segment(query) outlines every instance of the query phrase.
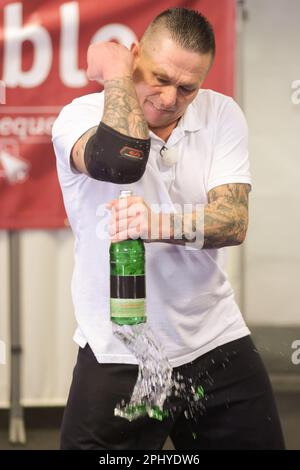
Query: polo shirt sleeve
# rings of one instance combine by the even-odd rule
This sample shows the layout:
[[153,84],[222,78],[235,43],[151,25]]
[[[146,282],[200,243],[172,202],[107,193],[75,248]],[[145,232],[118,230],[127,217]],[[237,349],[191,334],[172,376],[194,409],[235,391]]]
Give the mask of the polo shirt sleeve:
[[208,191],[217,186],[232,183],[246,183],[251,185],[251,180],[249,159],[248,150],[248,132],[246,120],[242,111],[236,102],[232,99],[228,98],[223,105],[216,117],[215,137],[213,151],[212,161],[208,178]]
[[78,172],[72,167],[70,158],[72,149],[77,140],[87,131],[91,128],[98,125],[101,119],[103,108],[101,100],[96,98],[101,94],[92,94],[81,97],[74,100],[68,105],[63,108],[53,125],[52,132],[52,140],[57,160],[57,165],[59,169],[73,174],[78,174]]

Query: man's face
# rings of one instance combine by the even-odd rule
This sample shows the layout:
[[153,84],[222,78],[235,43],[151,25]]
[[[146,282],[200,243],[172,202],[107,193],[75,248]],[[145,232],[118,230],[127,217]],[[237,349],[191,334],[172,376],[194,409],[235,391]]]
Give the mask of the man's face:
[[134,45],[132,49],[134,56],[134,70],[133,77],[139,101],[143,109],[145,117],[151,129],[161,128],[165,128],[176,122],[184,113],[188,106],[196,96],[198,91],[202,84],[211,64],[211,55],[194,52],[183,49],[179,46],[170,38],[162,33],[161,40],[151,41],[151,40],[144,45]]

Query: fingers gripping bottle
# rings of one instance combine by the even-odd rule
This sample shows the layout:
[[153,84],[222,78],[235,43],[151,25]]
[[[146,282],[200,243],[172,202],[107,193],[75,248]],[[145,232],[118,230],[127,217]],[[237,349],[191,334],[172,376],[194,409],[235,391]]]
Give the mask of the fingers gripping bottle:
[[[134,325],[146,322],[145,303],[145,249],[143,241],[140,239],[135,240],[131,239],[110,244],[110,307],[111,321],[119,325]],[[121,190],[119,198],[124,198],[132,196],[132,190]]]

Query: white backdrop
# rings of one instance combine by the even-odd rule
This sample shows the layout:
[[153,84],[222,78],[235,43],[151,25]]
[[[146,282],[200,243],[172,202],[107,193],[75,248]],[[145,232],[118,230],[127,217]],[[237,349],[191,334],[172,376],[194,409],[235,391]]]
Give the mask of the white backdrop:
[[245,66],[244,99],[245,110],[250,132],[250,151],[254,184],[254,190],[251,196],[250,213],[251,225],[248,234],[246,266],[246,304],[247,316],[252,323],[282,326],[300,325],[300,209],[300,149],[299,144],[300,122],[300,101],[297,105],[292,99],[292,83],[296,80],[300,80],[300,0],[248,0],[249,20],[246,26],[245,45]]
[[[22,367],[23,371],[22,384],[22,403],[27,406],[34,405],[60,405],[64,403],[69,385],[76,352],[76,347],[72,340],[72,336],[75,325],[73,316],[70,292],[71,273],[73,264],[73,239],[69,230],[47,231],[25,231],[21,233],[21,293],[22,339],[24,350]],[[5,232],[0,232],[0,283],[1,287],[0,308],[0,339],[5,341],[8,353],[9,345],[9,300],[8,237]],[[0,406],[7,406],[9,395],[9,364],[0,365]]]

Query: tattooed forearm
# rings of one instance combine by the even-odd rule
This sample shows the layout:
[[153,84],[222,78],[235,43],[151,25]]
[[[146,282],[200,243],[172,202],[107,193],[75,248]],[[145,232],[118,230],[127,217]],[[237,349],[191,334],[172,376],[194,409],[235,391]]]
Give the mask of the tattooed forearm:
[[199,209],[188,214],[177,215],[170,218],[170,230],[172,243],[192,242],[198,240],[203,240],[203,248],[218,248],[226,246],[237,245],[242,243],[246,235],[248,223],[248,194],[250,190],[250,185],[244,184],[230,184],[220,186],[210,191],[208,195],[208,204],[201,207],[199,204]]
[[104,114],[103,112],[102,122],[119,132],[129,136],[144,139],[149,138],[149,132],[147,123],[144,117],[142,109],[139,103],[133,81],[129,76],[106,81],[104,85],[105,91]]
[[[149,133],[148,126],[138,100],[133,82],[130,77],[123,77],[118,79],[108,80],[104,83],[105,91],[104,112],[102,118],[102,122],[119,132],[128,136],[143,139],[149,139]],[[73,147],[71,154],[71,158],[72,166],[80,172],[88,174],[85,164],[84,157],[84,151],[87,142],[93,134],[97,131],[97,127],[93,127],[87,131],[84,135],[80,137]]]
[[204,244],[203,248],[219,248],[224,246],[237,245],[243,242],[247,231],[248,223],[248,196],[250,189],[250,185],[246,184],[227,184],[215,188],[208,193],[208,204],[205,208],[204,215]]

